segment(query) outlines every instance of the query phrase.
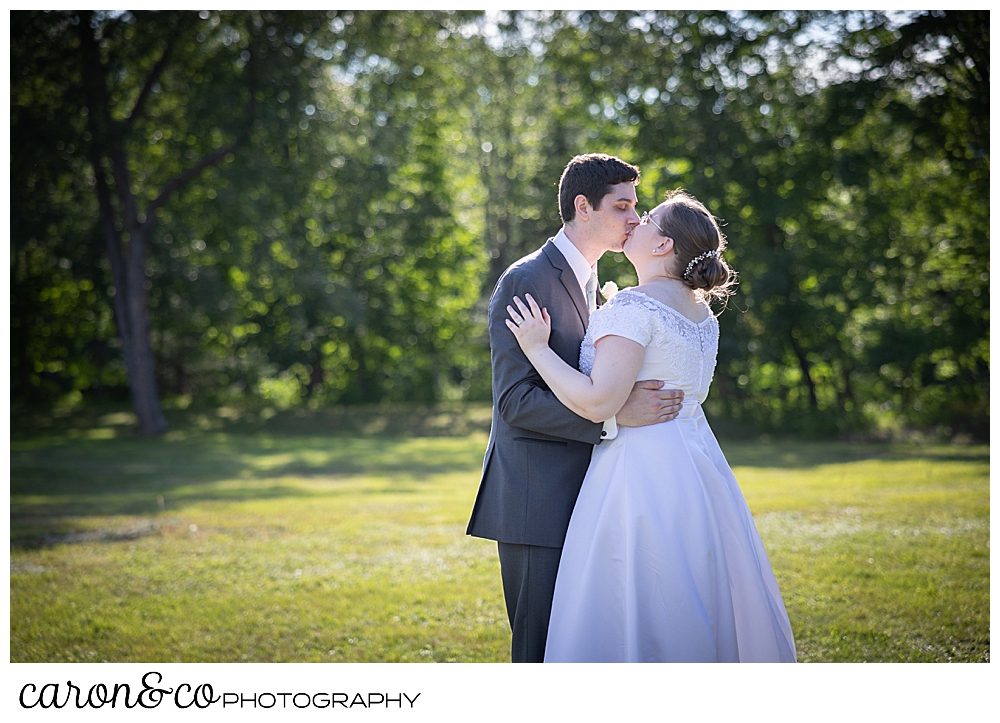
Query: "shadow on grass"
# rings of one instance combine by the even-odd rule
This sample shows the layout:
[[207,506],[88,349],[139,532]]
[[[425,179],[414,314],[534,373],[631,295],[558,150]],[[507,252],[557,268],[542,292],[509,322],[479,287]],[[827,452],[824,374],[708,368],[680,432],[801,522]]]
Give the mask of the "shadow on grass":
[[869,444],[837,441],[821,442],[806,441],[754,442],[729,442],[722,440],[721,445],[732,467],[746,467],[796,469],[809,469],[821,466],[873,460],[899,461],[906,460],[931,460],[939,462],[954,462],[989,461],[989,448],[985,446],[969,446],[945,445],[931,446],[876,443]]
[[[177,409],[165,411],[170,430],[196,430],[244,434],[259,433],[278,436],[319,435],[343,437],[412,438],[466,436],[475,432],[489,433],[491,420],[490,404],[416,405],[396,404],[321,408],[313,410],[302,408],[283,410],[267,407],[240,408],[234,407]],[[11,440],[32,439],[47,435],[62,436],[85,435],[99,429],[115,436],[135,435],[137,424],[135,416],[127,407],[85,408],[71,412],[22,410],[12,413]]]
[[[474,482],[481,466],[485,442],[479,423],[483,409],[411,408],[398,410],[348,410],[339,416],[336,410],[309,415],[290,413],[265,419],[248,420],[227,409],[194,413],[174,421],[167,436],[147,438],[134,433],[134,418],[127,412],[103,410],[63,418],[39,415],[26,419],[13,418],[10,460],[11,544],[22,547],[64,541],[75,532],[73,517],[159,516],[201,503],[323,498],[345,495],[414,494],[441,474],[467,473]],[[373,433],[376,427],[393,433]]]
[[[12,416],[10,501],[12,545],[32,544],[73,534],[72,519],[90,516],[162,516],[199,503],[321,498],[349,494],[413,494],[440,474],[468,474],[472,504],[489,428],[489,406],[377,407],[267,413],[260,409],[241,412],[230,408],[171,413],[171,433],[151,439],[135,434],[133,415],[120,410],[93,410],[63,417],[44,414]],[[798,469],[876,459],[989,462],[989,447],[917,446],[841,442],[723,441],[723,448],[732,466]]]

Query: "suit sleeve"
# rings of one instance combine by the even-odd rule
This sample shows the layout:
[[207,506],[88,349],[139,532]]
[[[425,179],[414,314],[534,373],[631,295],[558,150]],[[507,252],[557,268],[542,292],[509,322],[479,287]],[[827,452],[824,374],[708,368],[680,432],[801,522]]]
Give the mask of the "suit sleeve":
[[505,321],[509,318],[506,307],[516,295],[523,299],[528,292],[544,307],[547,294],[541,292],[533,282],[515,271],[504,275],[499,282],[489,303],[489,329],[492,360],[493,390],[500,417],[509,425],[555,437],[595,444],[600,442],[603,425],[592,422],[576,414],[563,405],[550,390],[523,353]]

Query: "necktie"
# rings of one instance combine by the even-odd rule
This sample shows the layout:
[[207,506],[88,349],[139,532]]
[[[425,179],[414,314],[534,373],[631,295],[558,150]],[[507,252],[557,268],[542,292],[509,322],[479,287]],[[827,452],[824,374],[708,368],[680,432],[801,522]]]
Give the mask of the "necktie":
[[596,270],[591,275],[586,286],[586,290],[588,309],[591,313],[595,311],[597,307],[597,296],[598,280]]

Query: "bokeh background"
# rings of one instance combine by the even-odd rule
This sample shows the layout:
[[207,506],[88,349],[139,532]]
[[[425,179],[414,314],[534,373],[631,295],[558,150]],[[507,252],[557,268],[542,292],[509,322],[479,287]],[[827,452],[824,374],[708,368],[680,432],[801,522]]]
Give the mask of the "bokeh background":
[[[134,405],[141,430],[156,434],[168,428],[162,409],[227,405],[281,409],[387,402],[490,402],[490,373],[484,307],[502,269],[559,230],[556,182],[569,157],[590,150],[613,153],[641,166],[640,207],[654,206],[667,189],[686,187],[722,219],[741,284],[721,319],[723,340],[708,412],[724,434],[893,435],[910,428],[984,439],[989,425],[989,12],[206,12],[11,12],[11,391],[14,410]],[[608,255],[600,264],[601,281],[635,282],[622,255]]]
[[[12,11],[11,17],[10,662],[309,662],[506,661],[511,645],[494,542],[465,536],[487,442],[491,408],[486,303],[503,268],[558,231],[557,180],[572,155],[602,150],[641,166],[640,211],[680,186],[695,194],[722,220],[740,285],[722,315],[719,363],[706,409],[753,512],[783,593],[801,661],[989,661],[989,12],[348,12],[210,11],[140,12]],[[601,281],[636,282],[625,258],[609,253],[600,263]]]

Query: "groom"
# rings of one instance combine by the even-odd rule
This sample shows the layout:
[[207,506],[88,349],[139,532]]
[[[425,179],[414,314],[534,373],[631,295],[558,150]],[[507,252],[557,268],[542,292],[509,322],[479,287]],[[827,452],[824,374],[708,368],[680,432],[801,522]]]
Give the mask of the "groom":
[[596,262],[607,251],[619,251],[640,221],[635,209],[639,169],[604,153],[575,156],[564,169],[559,185],[559,202],[563,228],[540,249],[512,264],[500,278],[489,302],[493,402],[492,426],[479,490],[466,534],[498,541],[504,595],[512,631],[511,662],[542,662],[556,575],[565,534],[595,444],[617,435],[617,426],[643,426],[676,418],[683,395],[681,391],[661,390],[662,381],[637,382],[622,411],[602,425],[580,417],[559,402],[528,361],[505,323],[508,305],[516,294],[523,300],[528,293],[552,316],[550,347],[571,366],[578,367],[580,347],[591,313],[596,307]]

